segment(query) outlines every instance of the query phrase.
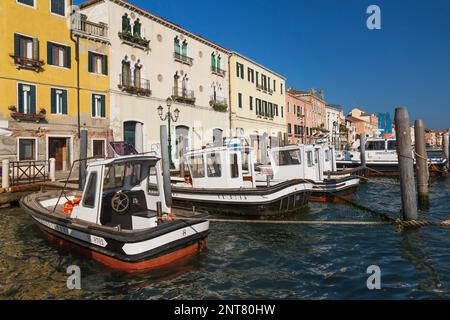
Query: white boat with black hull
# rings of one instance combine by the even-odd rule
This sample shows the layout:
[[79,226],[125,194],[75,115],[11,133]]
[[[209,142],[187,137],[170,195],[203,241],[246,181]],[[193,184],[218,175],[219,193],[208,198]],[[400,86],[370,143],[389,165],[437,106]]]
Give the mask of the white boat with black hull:
[[88,165],[86,182],[83,192],[68,192],[54,191],[33,193],[21,199],[20,205],[33,219],[42,231],[59,242],[80,249],[94,259],[112,267],[131,272],[161,267],[187,256],[194,254],[205,248],[207,236],[209,232],[209,222],[205,214],[186,213],[187,217],[195,219],[187,221],[177,220],[171,212],[171,207],[166,204],[166,198],[163,191],[164,180],[162,175],[160,158],[156,156],[132,155],[96,161]]
[[303,180],[292,180],[269,186],[256,186],[253,148],[240,146],[232,147],[214,147],[186,153],[185,158],[191,176],[185,183],[172,183],[173,206],[186,209],[193,206],[215,213],[260,217],[265,216],[276,216],[286,212],[296,210],[307,204],[312,184]]
[[[322,143],[321,145],[291,145],[275,148],[268,149],[269,165],[263,165],[259,166],[260,172],[256,175],[257,185],[264,185],[269,177],[271,184],[276,184],[293,179],[303,179],[309,181],[313,184],[310,197],[310,202],[333,202],[338,201],[342,198],[349,199],[353,198],[360,183],[360,179],[358,174],[342,173],[337,172],[334,148]],[[364,174],[364,169],[356,170],[360,174]]]
[[[391,175],[395,176],[399,175],[398,159],[397,152],[397,144],[396,139],[372,138],[368,138],[365,146],[366,162],[366,166],[371,169],[370,175]],[[342,169],[353,168],[361,166],[361,155],[360,151],[349,151],[345,150],[336,153],[337,163],[337,168]],[[448,171],[448,162],[445,158],[441,157],[439,158],[429,158],[429,170],[431,176],[436,176],[444,174]],[[410,155],[414,158],[414,154]]]

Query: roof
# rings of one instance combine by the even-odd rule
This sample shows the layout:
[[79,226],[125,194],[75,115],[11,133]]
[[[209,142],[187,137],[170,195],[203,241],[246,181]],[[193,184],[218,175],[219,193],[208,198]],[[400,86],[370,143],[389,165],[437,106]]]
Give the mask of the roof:
[[286,77],[283,76],[267,67],[266,67],[243,55],[237,52],[234,51],[230,53],[234,55],[235,55],[250,62],[267,71],[283,79],[284,80],[286,80]]
[[357,118],[352,116],[347,116],[349,117],[345,118],[353,122],[366,122],[365,120]]
[[142,15],[154,20],[159,23],[167,25],[169,27],[187,35],[199,41],[214,47],[223,51],[228,54],[230,54],[230,50],[220,45],[205,38],[200,35],[195,34],[185,29],[179,25],[153,13],[134,4],[126,0],[89,0],[79,5],[81,9],[84,9],[97,4],[101,2],[111,1],[120,5],[124,7],[128,7],[137,11]]
[[[290,88],[286,91],[290,94],[294,96],[309,96],[313,97],[318,100],[319,100],[325,104],[326,106],[326,104],[325,100],[320,97],[316,96],[315,94],[310,91],[297,90],[292,88]],[[315,92],[318,93],[318,91]]]

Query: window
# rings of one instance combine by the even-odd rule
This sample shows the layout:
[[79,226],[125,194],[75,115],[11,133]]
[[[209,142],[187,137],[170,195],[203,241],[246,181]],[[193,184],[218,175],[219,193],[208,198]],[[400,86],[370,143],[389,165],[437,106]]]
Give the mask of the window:
[[33,85],[23,84],[19,83],[18,86],[18,113],[35,114],[36,112],[36,87]]
[[248,81],[252,83],[254,83],[254,70],[249,67],[248,68]]
[[214,69],[216,69],[216,60],[214,52],[211,54],[211,67]]
[[397,150],[397,141],[395,140],[392,140],[388,141],[388,150]]
[[131,32],[131,25],[130,20],[128,16],[128,14],[124,14],[124,16],[122,16],[122,33],[126,33],[130,34]]
[[308,167],[312,167],[313,165],[313,152],[311,151],[307,151],[306,156],[307,154],[307,163]]
[[238,62],[236,64],[237,77],[243,79],[244,79],[244,65]]
[[253,98],[251,95],[249,98],[249,108],[252,112],[253,108]]
[[105,158],[105,140],[93,140],[92,144],[93,152],[93,157],[98,158]]
[[180,42],[178,37],[175,37],[174,40],[174,52],[177,54],[181,54],[181,49]]
[[261,100],[257,98],[256,99],[256,114],[258,115],[262,115],[261,104]]
[[36,140],[34,139],[24,139],[20,138],[18,144],[19,142],[18,159],[20,161],[30,161],[37,160],[36,157]]
[[279,117],[278,116],[278,105],[276,104],[274,104],[275,116]]
[[52,13],[63,16],[65,16],[65,0],[51,0],[51,9],[50,7],[51,13]]
[[67,115],[67,90],[58,89],[52,88],[51,91],[51,113],[54,114],[63,115]]
[[272,118],[273,118],[274,114],[273,109],[273,104],[269,102],[268,105],[268,109],[269,117]]
[[277,153],[275,153],[275,163],[278,167],[279,166],[298,165],[301,164],[301,158],[300,151],[298,150],[283,150],[285,151],[280,151]]
[[238,159],[238,155],[235,153],[234,153],[230,155],[230,174],[232,179],[240,177],[239,176],[239,172]]
[[23,4],[28,5],[34,7],[34,1],[36,0],[17,0],[17,2]]
[[289,122],[288,127],[288,132],[289,134],[292,133],[292,126]]
[[96,184],[97,186],[97,174],[96,172],[92,172],[89,176],[89,178],[86,189],[84,194],[83,205],[84,207],[88,207],[93,208],[95,207],[96,194],[97,190]]
[[256,86],[259,86],[259,73],[260,72],[256,71]]
[[261,83],[264,90],[267,90],[267,77],[265,75],[261,75]]
[[136,37],[141,38],[141,25],[142,25],[139,19],[139,18],[134,22],[133,31],[133,35]]
[[283,83],[280,83],[280,92],[282,96],[283,94]]
[[206,156],[207,176],[210,177],[221,177],[221,157],[219,153],[210,153]]
[[148,194],[151,195],[155,196],[159,196],[158,180],[156,167],[152,166],[150,167],[149,168],[148,187]]
[[56,44],[49,42],[47,44],[47,62],[50,66],[51,65],[69,68],[71,67],[71,51],[70,47]]
[[324,151],[325,157],[325,161],[328,162],[330,161],[330,150],[326,150]]
[[95,118],[105,118],[105,96],[103,95],[93,94],[92,97],[92,117]]
[[117,189],[121,189],[123,187],[124,183],[125,165],[111,165],[113,166],[109,166],[105,167],[104,175],[103,190],[105,191]]
[[89,52],[88,55],[88,70],[91,74],[92,73],[107,75],[108,73],[107,56],[91,52]]
[[281,106],[281,117],[283,118],[284,117],[283,113],[284,109],[283,111],[283,106]]
[[242,108],[242,93],[238,93],[238,107],[241,108]]
[[276,81],[274,78],[273,83],[273,89],[275,93],[276,91]]
[[268,115],[268,108],[267,101],[262,101],[263,114],[266,118]]
[[372,150],[370,151],[381,150],[385,150],[385,141],[383,140],[381,141],[371,141],[367,142],[366,146],[366,150]]
[[192,178],[204,178],[205,176],[204,164],[204,160],[202,155],[195,155],[190,157],[189,161],[189,165],[191,170],[191,174]]
[[39,43],[38,39],[17,34],[14,34],[14,56],[18,57],[36,61],[39,60]]

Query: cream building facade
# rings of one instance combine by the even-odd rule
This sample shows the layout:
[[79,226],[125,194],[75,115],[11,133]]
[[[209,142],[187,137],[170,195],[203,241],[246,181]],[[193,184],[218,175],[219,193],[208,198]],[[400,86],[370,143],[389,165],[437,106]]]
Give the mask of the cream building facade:
[[231,135],[245,138],[249,144],[255,148],[258,162],[263,160],[261,150],[265,147],[279,145],[279,140],[287,131],[287,123],[285,111],[285,77],[282,76],[258,63],[253,61],[238,53],[233,52],[230,57],[229,71],[230,75],[230,115]]
[[172,156],[174,163],[178,165],[181,136],[185,144],[185,149],[195,149],[211,143],[221,144],[223,137],[228,136],[230,126],[228,109],[229,99],[228,59],[230,54],[225,48],[190,32],[173,23],[123,0],[91,0],[81,6],[81,12],[92,21],[109,24],[109,40],[111,44],[110,63],[110,119],[114,141],[127,141],[133,144],[138,151],[145,152],[159,149],[159,126],[166,123],[157,112],[159,107],[163,107],[163,118],[168,109],[166,103],[167,98],[172,99],[171,111],[175,119],[175,110],[179,110],[179,117],[171,125]]

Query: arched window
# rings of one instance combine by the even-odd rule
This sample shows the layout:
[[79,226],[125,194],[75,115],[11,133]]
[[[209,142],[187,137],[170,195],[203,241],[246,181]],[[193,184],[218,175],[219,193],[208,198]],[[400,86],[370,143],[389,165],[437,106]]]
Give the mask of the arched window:
[[126,121],[123,125],[123,130],[124,140],[125,142],[130,144],[135,147],[135,149],[139,152],[143,152],[143,128],[142,123],[135,121]]
[[174,76],[174,95],[176,96],[180,96],[180,77],[177,71]]
[[186,57],[188,56],[187,47],[188,46],[186,40],[184,40],[182,44],[182,55]]
[[221,57],[222,56],[218,55],[217,60],[217,64],[216,65],[218,70],[222,69],[221,68]]
[[214,130],[213,128],[213,145],[216,146],[222,146],[223,144],[223,130],[219,128],[215,128]]
[[139,17],[134,23],[133,30],[133,34],[136,38],[137,37],[141,38],[141,25],[142,25],[139,19]]
[[[175,154],[176,159],[180,159],[179,158],[182,153],[185,154],[189,151],[189,127],[181,125],[180,125],[176,127],[176,156]],[[181,146],[181,141],[183,141],[183,149]]]
[[125,59],[123,60],[122,61],[122,77],[121,75],[122,82],[122,86],[127,86],[127,87],[131,86],[131,67],[130,62]]
[[137,88],[141,88],[141,74],[142,64],[141,66],[138,62],[135,66],[134,71],[134,86]]
[[174,50],[176,54],[181,54],[180,41],[178,37],[178,36],[174,38]]
[[211,66],[213,69],[214,71],[216,68],[216,60],[214,52],[211,54]]
[[131,29],[130,18],[129,18],[127,13],[125,13],[122,18],[122,32],[125,33],[131,33]]

